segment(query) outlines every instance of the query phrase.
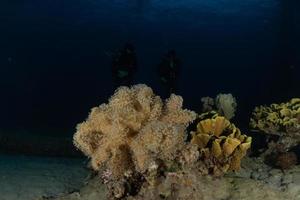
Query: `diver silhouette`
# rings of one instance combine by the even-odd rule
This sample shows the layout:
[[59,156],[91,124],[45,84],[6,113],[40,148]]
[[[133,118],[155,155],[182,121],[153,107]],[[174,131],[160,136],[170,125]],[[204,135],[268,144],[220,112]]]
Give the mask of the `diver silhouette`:
[[161,83],[167,92],[167,95],[176,92],[177,88],[178,77],[181,65],[181,61],[180,60],[177,56],[175,50],[169,50],[163,57],[161,60],[160,64],[158,66],[158,72],[160,80]]
[[133,45],[129,43],[126,43],[124,47],[120,50],[113,56],[112,65],[112,72],[114,87],[114,89],[120,86],[129,86],[133,84],[134,73],[136,72],[137,68],[137,63],[136,58],[135,49]]

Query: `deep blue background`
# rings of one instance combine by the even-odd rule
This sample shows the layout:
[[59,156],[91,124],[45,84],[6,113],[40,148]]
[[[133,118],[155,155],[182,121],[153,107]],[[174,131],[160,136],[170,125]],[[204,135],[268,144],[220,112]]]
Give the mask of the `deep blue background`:
[[28,132],[38,134],[73,135],[76,123],[85,119],[90,108],[104,102],[112,94],[112,83],[110,71],[110,57],[105,53],[120,47],[127,41],[134,42],[137,51],[139,68],[135,81],[137,83],[145,83],[152,87],[156,93],[161,94],[159,82],[155,72],[156,67],[162,54],[170,48],[175,48],[183,62],[183,68],[179,83],[180,87],[178,93],[184,97],[186,107],[200,111],[200,98],[204,96],[214,96],[220,92],[233,94],[238,100],[238,120],[241,125],[247,126],[250,112],[255,105],[271,103],[275,101],[284,101],[291,97],[300,96],[300,71],[299,67],[300,53],[300,11],[299,3],[295,0],[121,0],[9,0],[0,2],[0,88],[1,92],[0,103],[0,129],[4,132]]

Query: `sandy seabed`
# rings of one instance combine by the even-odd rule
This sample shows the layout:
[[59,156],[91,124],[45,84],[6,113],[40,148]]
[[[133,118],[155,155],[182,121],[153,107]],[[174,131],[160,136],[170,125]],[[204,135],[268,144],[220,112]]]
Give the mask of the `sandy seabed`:
[[[87,162],[82,159],[66,158],[23,156],[0,155],[0,200],[47,200],[51,199],[60,200],[106,200],[106,190],[98,176],[90,180],[89,177],[91,172],[85,168]],[[300,200],[300,165],[296,166],[290,170],[282,171],[278,169],[274,169],[264,164],[258,159],[253,159],[247,158],[243,160],[242,170],[237,173],[229,173],[224,177],[216,180],[205,177],[200,177],[196,180],[199,185],[197,192],[201,198],[199,200],[259,200]],[[152,199],[151,196],[141,196],[142,199]]]
[[18,156],[6,155],[0,155],[0,200],[35,200],[44,197],[54,197],[62,194],[63,193],[74,192],[83,185],[89,173],[84,167],[86,162],[83,159],[55,157]]
[[[188,188],[182,188],[183,190],[178,192],[184,196],[173,198],[165,198],[163,199],[176,200],[187,200],[185,199],[194,200],[300,200],[300,165],[294,167],[288,170],[283,171],[266,165],[258,158],[244,158],[242,165],[242,169],[237,173],[229,173],[224,177],[215,179],[209,176],[203,177],[194,177],[194,184],[192,189]],[[105,187],[97,176],[88,181],[80,190],[67,194],[61,196],[57,198],[53,198],[53,200],[106,200],[106,192]],[[128,198],[131,200],[158,200],[163,198],[157,198],[157,195],[151,194],[159,192],[163,187],[153,191],[143,191],[138,197]]]

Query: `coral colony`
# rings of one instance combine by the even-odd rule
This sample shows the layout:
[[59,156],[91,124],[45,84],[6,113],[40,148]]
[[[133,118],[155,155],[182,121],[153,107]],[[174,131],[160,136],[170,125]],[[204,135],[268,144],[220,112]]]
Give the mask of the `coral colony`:
[[276,104],[275,103],[268,106],[260,106],[255,108],[253,115],[251,119],[250,126],[254,129],[261,131],[266,134],[279,136],[279,142],[285,150],[288,150],[300,143],[300,98],[295,98],[290,100],[290,101],[286,103]]
[[[86,121],[78,124],[74,139],[74,145],[90,158],[92,168],[97,172],[99,179],[107,186],[107,199],[126,199],[130,200],[147,199],[201,199],[201,192],[194,192],[203,190],[203,184],[213,178],[223,177],[226,173],[238,171],[241,167],[241,161],[247,155],[247,150],[251,148],[252,138],[243,133],[234,124],[229,121],[234,115],[237,104],[235,98],[230,94],[219,94],[215,99],[208,97],[201,98],[204,113],[198,114],[193,111],[183,108],[183,100],[181,96],[173,94],[165,100],[154,94],[151,88],[142,84],[118,88],[108,102],[92,109]],[[267,159],[269,157],[273,157],[273,165],[286,170],[297,163],[297,155],[289,150],[300,144],[300,99],[294,98],[288,102],[269,106],[260,106],[255,108],[250,125],[253,130],[278,137],[277,141],[269,140],[268,149],[261,154],[260,158]]]
[[200,156],[205,164],[206,168],[211,169],[211,171],[214,175],[218,174],[221,175],[230,170],[239,170],[240,168],[241,159],[245,156],[247,151],[251,145],[251,137],[247,137],[247,135],[242,134],[241,131],[232,124],[224,117],[220,116],[217,114],[213,114],[212,117],[207,118],[209,114],[205,113],[200,116],[201,121],[198,123],[196,132],[192,132],[193,136],[191,143],[197,145],[202,155]]
[[268,149],[264,153],[265,156],[273,157],[275,165],[284,169],[290,168],[292,166],[297,163],[297,156],[292,152],[290,150],[300,144],[300,98],[292,98],[289,102],[277,104],[272,104],[269,106],[260,106],[255,108],[253,112],[252,117],[250,121],[250,127],[255,130],[262,133],[266,134],[268,136],[276,136],[278,137],[277,141],[269,140]]
[[[159,96],[155,95],[150,87],[141,84],[130,87],[122,87],[118,88],[107,104],[103,104],[92,109],[86,121],[77,126],[77,131],[74,136],[74,145],[87,156],[91,158],[91,165],[99,174],[103,182],[107,186],[109,199],[142,199],[146,196],[150,199],[172,198],[172,195],[180,196],[184,199],[188,199],[192,189],[197,190],[199,186],[197,182],[199,177],[207,175],[214,177],[219,177],[230,171],[239,170],[241,160],[246,154],[251,145],[251,138],[244,134],[224,117],[213,111],[199,115],[192,111],[183,108],[183,98],[173,93],[167,100],[162,100]],[[196,119],[198,123],[196,129],[188,134],[187,128]],[[189,134],[193,135],[190,141],[186,138]],[[181,189],[172,187],[176,183]],[[232,110],[229,116],[233,116]]]

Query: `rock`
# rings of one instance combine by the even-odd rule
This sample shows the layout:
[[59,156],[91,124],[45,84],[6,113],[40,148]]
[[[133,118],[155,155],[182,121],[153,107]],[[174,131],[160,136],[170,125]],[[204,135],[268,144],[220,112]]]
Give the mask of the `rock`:
[[293,174],[286,174],[288,175],[284,175],[281,182],[283,184],[288,184],[293,183]]

